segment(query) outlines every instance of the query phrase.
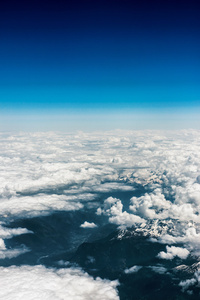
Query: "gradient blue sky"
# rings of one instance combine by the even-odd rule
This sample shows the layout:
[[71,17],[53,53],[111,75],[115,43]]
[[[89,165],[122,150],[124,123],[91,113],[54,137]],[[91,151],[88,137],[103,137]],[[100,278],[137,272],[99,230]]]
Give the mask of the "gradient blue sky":
[[50,130],[99,129],[107,129],[124,128],[129,129],[158,128],[199,128],[200,104],[200,5],[199,1],[130,1],[122,0],[92,1],[88,0],[76,1],[11,1],[1,4],[0,15],[0,58],[1,62],[0,79],[0,130],[24,129],[33,130]]

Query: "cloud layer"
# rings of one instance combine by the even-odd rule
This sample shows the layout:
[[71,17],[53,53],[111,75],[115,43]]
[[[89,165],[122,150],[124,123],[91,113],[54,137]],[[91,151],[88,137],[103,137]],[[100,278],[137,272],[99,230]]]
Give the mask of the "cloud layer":
[[[21,254],[29,250],[23,247],[15,249],[6,248],[5,240],[16,235],[28,233],[27,228],[18,228],[10,229],[6,227],[12,220],[48,215],[58,211],[73,211],[96,208],[96,217],[103,218],[125,231],[128,227],[132,227],[134,234],[142,234],[148,237],[151,242],[158,242],[166,245],[166,252],[156,253],[160,259],[172,259],[176,257],[183,259],[192,256],[200,257],[200,132],[192,130],[184,131],[163,132],[159,131],[129,131],[101,132],[89,134],[80,132],[75,135],[55,132],[43,133],[24,133],[14,134],[0,133],[0,215],[2,222],[0,228],[0,258],[8,258]],[[31,275],[44,273],[48,276],[63,277],[53,271],[37,267],[29,270]],[[82,220],[81,228],[92,228],[96,226],[95,219]],[[28,267],[17,268],[9,269],[23,281],[20,274],[26,274]],[[192,282],[183,282],[182,286],[192,285]],[[48,299],[57,299],[48,293]],[[107,285],[116,293],[109,281]],[[6,268],[0,270],[6,274]],[[80,273],[80,277],[89,278]],[[197,276],[193,279],[197,282],[199,277]],[[106,282],[95,280],[101,284]],[[67,273],[63,276],[72,276]],[[119,238],[124,238],[122,233]]]
[[40,300],[44,299],[53,300],[66,300],[70,299],[77,300],[87,300],[91,299],[100,300],[104,300],[111,299],[109,300],[119,299],[116,288],[117,284],[117,281],[113,281],[103,280],[99,278],[95,280],[86,273],[85,273],[79,269],[61,269],[57,271],[53,269],[48,269],[39,265],[32,267],[28,266],[16,267],[15,266],[7,268],[0,267],[0,279],[1,285],[0,294],[0,298],[6,300],[18,299],[31,300]]
[[[169,229],[168,219],[172,219],[174,228],[170,233],[166,230],[163,240],[171,239],[171,243],[175,243],[186,235],[188,243],[192,240],[192,236],[199,235],[200,191],[199,177],[200,163],[199,141],[200,131],[184,131],[165,132],[157,131],[119,131],[88,134],[80,132],[75,135],[51,132],[47,133],[40,133],[0,134],[0,158],[1,166],[0,195],[1,199],[0,204],[1,217],[5,220],[22,217],[29,217],[48,214],[60,210],[82,210],[86,204],[92,202],[101,193],[112,193],[117,191],[132,192],[128,209],[124,207],[123,200],[110,196],[97,211],[97,213],[107,215],[110,222],[123,227],[130,227],[136,224],[140,224],[144,230],[148,230],[149,219],[155,225],[155,221],[162,220]],[[145,189],[143,194],[139,196],[134,195],[135,190],[140,186]],[[177,222],[186,223],[177,229]]]

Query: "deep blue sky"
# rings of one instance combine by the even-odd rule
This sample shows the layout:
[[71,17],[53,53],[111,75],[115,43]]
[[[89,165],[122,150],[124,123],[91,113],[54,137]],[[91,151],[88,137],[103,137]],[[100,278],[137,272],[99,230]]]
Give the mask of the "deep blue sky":
[[1,114],[23,115],[84,114],[96,114],[131,113],[154,114],[188,112],[199,112],[200,102],[200,5],[199,1],[140,1],[112,0],[102,1],[98,0],[88,1],[8,1],[1,3],[0,12],[0,38],[1,42],[0,51],[0,104]]

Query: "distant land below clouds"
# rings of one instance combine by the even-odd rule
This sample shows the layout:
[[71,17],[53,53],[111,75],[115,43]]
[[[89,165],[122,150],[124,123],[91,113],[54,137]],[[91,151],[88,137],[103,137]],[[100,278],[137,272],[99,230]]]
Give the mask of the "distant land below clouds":
[[163,112],[149,111],[144,112],[141,110],[125,111],[121,110],[115,111],[108,110],[104,112],[100,111],[82,110],[76,111],[72,110],[66,111],[48,111],[44,109],[39,111],[14,111],[10,112],[4,111],[0,113],[0,130],[4,132],[12,131],[13,132],[23,131],[25,132],[29,131],[33,132],[36,131],[40,132],[45,131],[61,131],[69,133],[73,133],[79,131],[93,132],[95,131],[126,130],[153,130],[162,129],[167,130],[190,129],[200,129],[200,109],[189,109],[184,108],[182,109],[172,108],[174,109],[161,111]]

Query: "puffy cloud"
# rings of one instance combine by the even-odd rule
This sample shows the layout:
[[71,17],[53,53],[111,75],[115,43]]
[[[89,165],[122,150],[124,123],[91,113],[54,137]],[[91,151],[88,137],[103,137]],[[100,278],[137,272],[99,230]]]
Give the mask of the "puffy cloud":
[[125,275],[126,274],[129,274],[138,272],[142,267],[143,266],[134,266],[132,267],[124,270]]
[[153,193],[145,194],[145,195],[138,198],[137,197],[133,197],[131,198],[131,202],[130,209],[135,213],[150,219],[166,219],[168,218],[177,219],[181,221],[188,221],[192,220],[194,221],[198,221],[198,216],[195,212],[195,210],[191,203],[186,203],[182,204],[173,203],[170,201],[165,199],[165,197],[161,192],[159,188],[155,189]]
[[[186,245],[195,256],[200,256],[200,233],[197,233],[196,228],[195,228],[193,223],[192,227],[190,224],[188,227],[188,224],[180,224],[182,225],[181,227],[180,232],[177,231],[175,235],[168,234],[164,234],[160,236],[157,239],[151,240],[155,242],[156,241],[165,244],[172,244],[181,243]],[[186,228],[182,228],[183,225],[185,225]]]
[[84,300],[94,299],[104,300],[111,299],[109,300],[119,299],[116,287],[119,283],[116,281],[103,280],[99,278],[94,279],[80,269],[75,268],[55,270],[53,269],[48,269],[40,265],[34,267],[30,266],[15,267],[15,266],[7,268],[0,267],[0,282],[1,280],[0,298],[8,300],[16,299],[17,300],[21,299],[38,300],[42,299],[55,300],[65,299]]
[[145,195],[138,198],[136,197],[132,197],[131,199],[131,203],[130,208],[133,212],[138,214],[147,218],[153,219],[157,218],[161,219],[165,219],[167,217],[166,212],[167,211],[168,213],[171,203],[171,202],[166,200],[164,196],[161,192],[160,189],[156,189],[153,193],[145,194]]
[[80,227],[85,228],[94,228],[98,226],[96,224],[92,222],[93,223],[90,223],[86,221],[84,223],[80,225]]
[[136,223],[140,223],[145,222],[145,220],[138,216],[133,214],[131,214],[125,211],[123,211],[123,206],[122,202],[118,199],[117,198],[109,197],[104,202],[103,210],[102,208],[98,208],[97,211],[97,213],[98,215],[103,214],[109,216],[109,220],[110,222],[115,224],[120,225],[121,228],[126,227],[130,227],[134,225]]
[[179,247],[172,246],[170,247],[171,246],[166,246],[166,248],[167,252],[162,251],[156,256],[159,258],[163,259],[167,259],[171,260],[175,257],[177,256],[178,257],[182,259],[186,259],[188,256],[190,252],[187,249]]

